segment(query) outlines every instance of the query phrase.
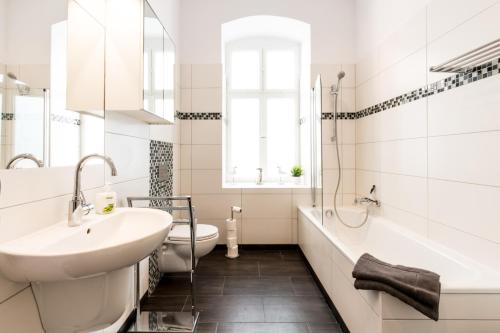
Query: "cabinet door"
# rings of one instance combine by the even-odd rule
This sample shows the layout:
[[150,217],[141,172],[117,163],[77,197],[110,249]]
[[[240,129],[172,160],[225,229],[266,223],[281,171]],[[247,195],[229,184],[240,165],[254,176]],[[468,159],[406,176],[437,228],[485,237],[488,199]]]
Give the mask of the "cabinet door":
[[163,27],[150,6],[146,0],[144,3],[144,109],[163,118],[164,109],[163,100],[165,58],[163,52]]
[[174,97],[175,99],[175,45],[166,31],[164,31],[164,62],[165,66],[164,75],[164,111],[163,118],[173,123],[174,122],[175,108]]

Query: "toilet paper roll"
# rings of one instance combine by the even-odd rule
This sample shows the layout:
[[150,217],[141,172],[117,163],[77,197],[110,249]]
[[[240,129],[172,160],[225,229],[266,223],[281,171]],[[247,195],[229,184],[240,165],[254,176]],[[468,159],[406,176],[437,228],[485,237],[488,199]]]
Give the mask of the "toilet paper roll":
[[237,247],[238,245],[237,238],[228,238],[227,241],[227,247],[230,248]]
[[237,224],[235,219],[227,219],[226,222],[226,230],[229,231],[236,231],[237,229]]

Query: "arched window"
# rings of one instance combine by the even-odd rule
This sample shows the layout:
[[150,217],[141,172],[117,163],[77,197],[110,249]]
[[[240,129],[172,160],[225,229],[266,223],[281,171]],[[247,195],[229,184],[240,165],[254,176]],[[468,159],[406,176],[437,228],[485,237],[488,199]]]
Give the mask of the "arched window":
[[224,180],[226,184],[256,184],[261,170],[263,184],[274,184],[287,181],[290,169],[295,165],[302,165],[301,138],[305,135],[301,129],[301,119],[309,105],[309,40],[304,41],[304,36],[308,37],[309,27],[306,23],[279,17],[257,16],[233,21],[223,28],[223,44],[225,85],[224,136]]

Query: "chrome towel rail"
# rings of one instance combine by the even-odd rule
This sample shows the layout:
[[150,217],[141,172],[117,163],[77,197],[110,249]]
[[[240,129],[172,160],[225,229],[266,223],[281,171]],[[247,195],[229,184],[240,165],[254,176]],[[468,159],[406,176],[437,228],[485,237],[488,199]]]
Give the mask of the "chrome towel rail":
[[475,67],[493,60],[499,58],[500,58],[500,38],[495,40],[480,47],[474,49],[439,65],[431,67],[430,70],[432,72],[440,72],[463,73]]

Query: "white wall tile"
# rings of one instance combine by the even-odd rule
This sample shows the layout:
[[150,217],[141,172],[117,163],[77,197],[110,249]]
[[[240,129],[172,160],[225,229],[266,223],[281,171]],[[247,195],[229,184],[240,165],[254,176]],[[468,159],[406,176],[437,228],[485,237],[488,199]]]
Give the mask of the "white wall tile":
[[381,173],[381,184],[378,188],[379,197],[383,204],[390,205],[426,218],[427,214],[427,179],[425,178],[388,174]]
[[[429,40],[431,41],[450,31],[479,13],[498,2],[498,0],[481,0],[477,1],[459,0],[436,0],[430,2],[428,10],[429,14],[429,21],[428,26]],[[452,12],[449,8],[453,8]]]
[[[199,223],[197,224],[206,224],[215,226],[218,228],[219,238],[217,242],[217,244],[226,244],[227,242],[227,232],[225,222],[226,224],[225,219],[221,218],[217,219],[209,219],[199,218],[197,222]],[[240,217],[236,215],[237,223],[237,232],[238,242],[242,244],[242,221]],[[227,218],[230,217],[228,214]]]
[[498,148],[500,144],[500,132],[484,132],[479,133],[429,138],[429,176],[435,178],[489,185],[500,186],[500,156],[498,153]]
[[355,89],[351,88],[342,88],[339,100],[339,107],[338,112],[351,113],[356,112],[356,94]]
[[192,153],[192,169],[216,169],[218,170],[222,168],[222,150],[221,145],[191,145]]
[[[75,167],[58,167],[56,168],[0,170],[0,179],[2,187],[2,193],[9,194],[0,196],[0,207],[7,207],[68,194],[73,193]],[[104,168],[102,162],[95,165],[88,165],[83,169],[82,176],[82,189],[90,189],[104,186]]]
[[500,225],[497,220],[500,215],[500,188],[488,186],[483,186],[431,179],[429,182],[429,218],[432,220],[456,229],[496,242],[500,244]]
[[222,93],[220,88],[201,88],[197,89],[192,89],[192,112],[197,113],[203,112],[206,113],[218,113],[222,112]]
[[0,303],[4,302],[7,299],[20,291],[28,286],[30,285],[26,283],[16,283],[9,280],[0,273]]
[[423,177],[427,177],[427,141],[426,137],[421,139],[416,139],[389,141],[380,143],[380,149],[381,171],[384,172]]
[[192,88],[218,88],[222,87],[222,64],[193,64],[191,68],[192,74]]
[[172,143],[177,142],[176,140],[177,134],[177,130],[176,125],[151,125],[150,128],[150,139],[153,140],[162,141]]
[[[480,13],[443,36],[429,44],[428,51],[428,56],[429,66],[435,66],[483,45],[492,41],[498,38],[498,31],[500,28],[500,21],[497,19],[500,14],[500,3],[498,3],[487,10]],[[448,74],[436,73],[429,73],[429,82],[433,82],[444,77],[448,77]],[[488,4],[483,2],[483,7]]]
[[425,8],[414,14],[413,18],[401,27],[393,34],[387,38],[385,42],[379,48],[380,52],[379,54],[380,68],[385,69],[390,67],[425,46],[427,41],[426,31],[427,19],[427,9]]
[[198,218],[203,219],[227,219],[230,215],[230,210],[231,206],[241,206],[241,195],[235,194],[208,194],[200,195],[193,195],[193,203],[196,209],[196,214]]
[[343,80],[342,84],[344,88],[352,88],[356,87],[356,65],[354,64],[342,64],[341,66],[341,70],[345,72],[345,76]]
[[496,130],[500,130],[500,117],[498,117],[498,106],[500,103],[500,97],[498,93],[500,89],[500,76],[493,77],[439,94],[430,97],[428,102],[429,112],[429,135],[433,136],[473,132]]
[[144,123],[128,116],[118,111],[116,112],[108,112],[107,110],[106,114],[105,127],[105,131],[108,133],[120,134],[130,136],[146,139],[150,139],[150,127]]
[[180,111],[185,113],[189,113],[192,112],[192,90],[190,89],[181,89],[181,107]]
[[118,175],[109,179],[113,183],[136,179],[149,177],[149,161],[150,155],[149,144],[149,140],[146,140],[128,136],[106,133],[106,155],[113,159],[117,169]]
[[191,188],[192,184],[191,179],[191,170],[180,170],[180,178],[181,176],[180,183],[180,194],[183,195],[190,195],[191,193]]
[[380,150],[380,143],[366,143],[364,144],[360,144],[356,145],[356,168],[358,169],[374,171],[380,171],[380,157],[381,159]]
[[444,225],[430,221],[429,224],[429,238],[469,257],[483,264],[496,270],[500,270],[500,258],[497,253],[500,253],[500,246],[498,243],[486,241],[486,240]]
[[[400,226],[404,227],[425,237],[429,236],[428,235],[428,222],[426,217],[419,216],[389,205],[382,204],[381,209],[381,213],[384,217]],[[424,200],[423,198],[420,200]]]
[[376,138],[380,140],[390,140],[416,138],[427,137],[427,103],[426,99],[421,99],[416,101],[402,105],[398,107],[385,111],[379,113],[376,125],[378,126],[378,130]]
[[357,169],[356,172],[356,194],[359,196],[368,196],[369,192],[374,184],[380,190],[381,182],[381,176],[379,172],[366,171]]
[[271,218],[291,218],[292,212],[292,194],[243,194],[242,197],[243,210],[242,214],[244,219]]
[[242,238],[242,244],[288,244],[292,243],[292,229],[293,225],[291,219],[267,219],[263,218],[255,219],[248,219],[244,218],[242,224],[243,233]]
[[423,48],[412,54],[400,62],[381,73],[379,82],[381,90],[380,95],[375,99],[378,103],[422,87],[427,84],[427,61],[426,48]]
[[192,86],[192,78],[191,80],[192,72],[192,68],[191,64],[181,64],[181,88],[185,88],[190,89]]
[[222,120],[191,120],[192,132],[192,144],[213,144],[222,145]]
[[181,131],[180,138],[180,142],[182,145],[191,144],[191,136],[192,120],[179,120],[178,123],[180,127],[180,133]]
[[191,175],[191,184],[193,194],[214,194],[227,193],[236,194],[241,193],[241,189],[222,189],[222,170],[192,170]]
[[192,149],[191,145],[181,145],[180,148],[180,168],[183,169],[191,169],[192,163]]
[[337,84],[337,76],[341,69],[342,69],[340,64],[311,64],[311,84],[314,86],[317,76],[317,75],[321,75],[322,86],[329,89],[333,84]]

